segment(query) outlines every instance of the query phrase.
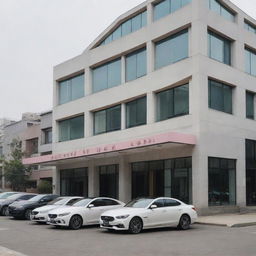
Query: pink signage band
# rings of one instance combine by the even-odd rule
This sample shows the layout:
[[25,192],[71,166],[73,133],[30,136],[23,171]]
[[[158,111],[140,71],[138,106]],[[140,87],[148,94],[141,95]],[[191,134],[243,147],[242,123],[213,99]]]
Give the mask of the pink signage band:
[[40,164],[55,161],[68,159],[77,158],[81,157],[107,153],[112,152],[119,151],[136,148],[143,147],[160,144],[169,143],[175,143],[191,145],[196,145],[196,138],[194,135],[177,133],[175,132],[171,132],[169,133],[161,134],[133,140],[111,144],[103,145],[96,147],[87,148],[67,153],[63,153],[48,155],[41,156],[30,158],[23,159],[23,164],[27,165],[36,164]]

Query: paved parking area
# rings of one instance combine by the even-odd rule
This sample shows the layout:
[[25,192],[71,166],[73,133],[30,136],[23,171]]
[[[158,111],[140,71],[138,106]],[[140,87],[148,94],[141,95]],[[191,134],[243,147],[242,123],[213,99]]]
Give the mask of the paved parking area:
[[65,229],[57,229],[50,226],[38,224],[34,224],[28,221],[16,220],[10,219],[6,217],[0,217],[0,246],[31,256],[54,256],[58,255],[87,256],[87,255],[94,256],[152,256],[161,255],[182,256],[256,256],[256,251],[255,247],[256,239],[256,226],[237,228],[231,228],[215,226],[199,225],[194,225],[189,231],[180,231],[170,228],[145,231],[138,235],[132,235],[125,233],[114,233],[101,230],[97,227],[89,227],[76,231]]

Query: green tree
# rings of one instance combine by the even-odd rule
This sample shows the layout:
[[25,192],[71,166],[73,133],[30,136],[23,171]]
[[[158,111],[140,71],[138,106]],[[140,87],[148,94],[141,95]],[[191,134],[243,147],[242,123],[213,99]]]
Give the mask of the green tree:
[[45,180],[41,180],[38,185],[37,187],[38,191],[38,193],[43,194],[48,194],[52,193],[52,185],[50,181]]
[[22,162],[22,158],[23,154],[20,141],[16,139],[14,139],[10,145],[11,149],[11,159],[9,160],[4,160],[3,164],[4,170],[4,175],[6,182],[8,182],[13,190],[18,191],[24,191],[26,187],[27,183],[30,173],[30,169],[24,166]]

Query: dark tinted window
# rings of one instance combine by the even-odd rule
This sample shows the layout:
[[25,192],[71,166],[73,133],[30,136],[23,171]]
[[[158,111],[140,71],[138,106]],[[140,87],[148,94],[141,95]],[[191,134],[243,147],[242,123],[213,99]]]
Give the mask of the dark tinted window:
[[78,201],[79,200],[81,199],[79,198],[74,198],[76,199],[72,199],[65,205],[72,205]]
[[104,202],[106,206],[117,205],[119,205],[119,203],[113,200],[109,199],[103,199]]
[[176,206],[180,205],[180,203],[178,201],[170,199],[164,199],[164,205],[165,207]]
[[107,205],[106,204],[104,200],[102,199],[97,199],[95,200],[89,204],[93,204],[95,207],[99,207]]
[[36,195],[24,195],[19,198],[21,200],[27,200],[35,196]]
[[164,200],[163,199],[159,199],[155,201],[154,201],[152,205],[156,205],[159,209],[159,207],[164,207]]

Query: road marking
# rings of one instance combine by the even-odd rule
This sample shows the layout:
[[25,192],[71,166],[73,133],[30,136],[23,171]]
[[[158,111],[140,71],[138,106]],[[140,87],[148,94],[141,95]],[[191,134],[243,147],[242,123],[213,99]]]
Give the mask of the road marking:
[[20,253],[9,249],[4,247],[0,246],[0,256],[27,256],[25,255]]

